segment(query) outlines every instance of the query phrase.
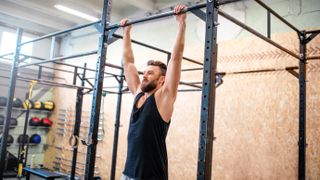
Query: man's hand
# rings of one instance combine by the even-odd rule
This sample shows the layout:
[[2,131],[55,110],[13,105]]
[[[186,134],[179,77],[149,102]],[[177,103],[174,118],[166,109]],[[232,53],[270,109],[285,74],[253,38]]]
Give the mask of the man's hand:
[[130,25],[125,26],[129,21],[126,17],[124,20],[123,18],[120,22],[120,26],[124,27],[123,28],[124,35],[125,34],[130,33],[131,29],[132,26]]
[[185,22],[186,18],[186,13],[178,14],[181,13],[182,10],[187,8],[187,6],[185,5],[177,5],[176,7],[175,5],[174,12],[176,15],[176,20],[181,23],[184,22]]

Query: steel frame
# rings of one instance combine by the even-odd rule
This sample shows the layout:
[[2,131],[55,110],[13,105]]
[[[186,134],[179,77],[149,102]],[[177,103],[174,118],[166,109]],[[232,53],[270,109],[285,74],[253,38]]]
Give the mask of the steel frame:
[[[218,22],[218,14],[226,18],[255,35],[263,40],[280,49],[299,60],[299,157],[298,180],[305,179],[305,161],[306,131],[305,127],[306,121],[306,60],[320,59],[320,56],[306,57],[306,45],[316,36],[320,33],[320,30],[308,31],[301,31],[283,18],[260,0],[254,0],[267,10],[267,16],[273,15],[292,29],[297,32],[300,42],[300,50],[299,55],[283,47],[270,39],[270,33],[271,19],[267,17],[267,37],[259,33],[253,29],[218,9],[220,5],[236,2],[242,0],[223,0],[219,2],[216,0],[207,0],[207,2],[188,7],[187,11],[194,11],[206,7],[206,37],[205,48],[204,69],[202,86],[197,86],[193,83],[181,83],[190,86],[195,86],[202,89],[201,123],[200,123],[198,163],[197,179],[211,179],[212,153],[212,149],[214,137],[214,117],[215,95],[215,88],[212,77],[216,76],[217,52],[216,34]],[[96,71],[95,81],[93,89],[87,88],[91,91],[93,91],[90,131],[87,144],[88,148],[86,167],[85,174],[85,179],[93,179],[94,171],[99,115],[103,79],[105,66],[122,69],[122,67],[105,63],[105,57],[107,50],[107,36],[111,30],[119,28],[120,24],[110,25],[108,24],[110,16],[111,4],[111,0],[104,0],[102,20],[61,31],[43,36],[30,41],[21,43],[22,29],[17,29],[17,40],[11,72],[6,115],[6,119],[4,124],[3,139],[1,143],[1,155],[0,164],[4,164],[4,154],[6,150],[6,138],[8,135],[9,127],[8,118],[11,117],[12,101],[14,91],[17,78],[18,63],[24,59],[20,59],[20,49],[22,45],[29,43],[38,41],[46,38],[53,37],[52,41],[55,41],[54,37],[65,33],[101,23],[101,28],[99,46],[99,50],[60,58],[54,58],[52,51],[49,59],[42,62],[18,66],[23,67],[31,65],[39,65],[44,63],[53,62],[58,64],[58,60],[71,58],[94,54],[98,54]],[[173,10],[169,12],[160,14],[129,22],[129,24],[135,24],[174,15]],[[80,89],[84,89],[87,87],[81,86],[74,86],[58,84],[58,85]],[[117,111],[120,117],[119,103],[122,99],[118,97]],[[131,42],[148,47],[144,44],[134,40]],[[121,96],[123,90],[119,88],[117,95]],[[41,77],[42,66],[39,66],[39,77]],[[0,177],[3,178],[3,169],[0,169]],[[61,64],[74,67],[76,72],[78,67],[61,63]],[[149,48],[162,52],[161,50],[150,46]],[[58,83],[48,82],[47,84],[55,85]],[[121,36],[112,34],[114,37],[121,38]],[[196,64],[202,65],[202,63],[195,61]],[[123,76],[114,76],[120,78],[120,82]],[[204,13],[200,13],[204,18]],[[83,70],[89,70],[87,67]],[[187,92],[190,90],[181,90]],[[183,58],[186,60],[194,60]],[[169,52],[168,57],[171,57]]]

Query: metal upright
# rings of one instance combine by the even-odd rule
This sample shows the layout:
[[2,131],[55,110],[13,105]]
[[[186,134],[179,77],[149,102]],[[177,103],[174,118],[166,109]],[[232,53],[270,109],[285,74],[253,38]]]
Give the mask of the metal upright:
[[[7,147],[7,138],[9,133],[9,129],[11,114],[11,112],[13,101],[15,89],[17,76],[18,66],[21,46],[20,46],[22,35],[22,29],[18,28],[17,31],[16,49],[14,54],[14,58],[12,62],[11,72],[10,77],[10,83],[8,91],[8,98],[5,111],[6,111],[6,115],[3,128],[2,138],[1,145],[0,158],[0,162],[1,166],[6,163],[5,162]],[[3,179],[4,168],[0,168],[0,179]]]
[[218,12],[218,5],[216,0],[207,0],[206,15],[206,27],[204,51],[205,56],[204,61],[203,77],[202,92],[202,99],[200,124],[199,139],[198,157],[197,178],[199,180],[207,180],[211,179],[212,159],[212,152],[214,136],[214,125],[215,103],[215,82],[217,59],[217,44],[216,40],[217,36]]
[[[75,179],[76,167],[77,162],[78,146],[78,138],[79,138],[82,112],[83,98],[84,93],[83,92],[84,89],[82,88],[78,88],[77,91],[76,104],[75,125],[74,123],[73,137],[76,142],[77,143],[73,146],[73,150],[72,163],[70,176],[71,180]],[[81,80],[81,86],[84,87],[85,85],[86,69],[86,64],[85,62]],[[74,85],[76,85],[76,80],[74,80]]]
[[114,134],[113,149],[112,153],[112,157],[111,172],[110,180],[114,180],[115,178],[116,168],[117,156],[118,142],[120,123],[121,110],[122,98],[122,91],[124,79],[124,71],[122,68],[121,73],[122,76],[118,79],[119,83],[118,90],[118,95],[116,113],[115,127]]
[[83,177],[87,180],[92,180],[94,177],[95,158],[96,154],[96,150],[98,141],[97,139],[99,122],[102,92],[103,86],[104,74],[107,49],[108,31],[106,30],[110,21],[110,16],[111,6],[112,0],[104,0],[101,24],[102,31],[100,34],[99,41],[98,60],[97,58],[96,71],[93,93],[92,102],[92,106],[90,120],[90,125],[88,137],[87,148],[87,152],[85,172],[85,177]]

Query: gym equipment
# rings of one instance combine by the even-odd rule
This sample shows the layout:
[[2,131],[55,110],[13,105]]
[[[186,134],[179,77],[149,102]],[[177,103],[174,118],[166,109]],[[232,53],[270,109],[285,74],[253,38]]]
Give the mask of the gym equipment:
[[[12,129],[16,127],[18,123],[17,121],[18,120],[14,118],[10,118],[10,126],[9,124],[10,129]],[[5,118],[5,117],[1,115],[0,116],[0,127],[1,129],[4,124]]]
[[7,98],[3,96],[0,96],[0,106],[6,106],[7,102]]
[[41,177],[47,179],[54,180],[56,178],[60,178],[63,176],[60,174],[48,171],[44,169],[34,168],[28,168],[26,167],[22,169],[24,170],[22,171],[26,172],[26,180],[29,180],[30,178],[30,174],[37,175],[35,176]]
[[[7,146],[10,146],[14,141],[14,140],[13,136],[9,134],[7,137]],[[2,136],[0,139],[0,142],[2,142]]]
[[[26,166],[28,150],[29,140],[29,138],[27,134],[26,135],[28,122],[29,116],[29,112],[32,107],[33,104],[29,102],[33,102],[30,100],[32,97],[33,86],[38,82],[34,80],[31,80],[28,93],[26,93],[26,105],[25,103],[26,114],[24,124],[23,133],[21,138],[20,139],[18,154],[18,168],[17,177],[20,178],[22,177],[23,166],[24,167]],[[28,142],[26,143],[25,144],[25,139]],[[31,104],[31,108],[30,105],[30,103]]]
[[25,143],[26,145],[29,141],[29,137],[26,133],[25,135],[21,134],[18,136],[17,142],[20,144]]
[[30,117],[29,124],[31,126],[38,126],[42,125],[40,118],[36,117],[32,117],[31,119]]
[[29,140],[30,143],[38,144],[41,143],[41,136],[38,134],[35,134],[31,135],[31,136]]
[[22,105],[24,109],[32,109],[34,106],[34,104],[31,100],[27,99],[23,102],[23,104]]
[[18,163],[18,158],[8,151],[6,151],[5,162],[3,166],[1,166],[2,169],[3,167],[5,171],[4,172],[4,177],[16,177],[17,175],[16,170]]
[[44,103],[40,101],[35,101],[33,105],[33,108],[39,110],[45,109],[44,108]]
[[21,108],[23,103],[21,99],[17,98],[13,98],[13,102],[12,106],[14,107]]
[[45,102],[44,103],[44,109],[46,110],[53,111],[55,107],[55,105],[53,101],[49,100]]
[[48,127],[52,126],[53,122],[48,118],[42,118],[41,121],[42,126]]

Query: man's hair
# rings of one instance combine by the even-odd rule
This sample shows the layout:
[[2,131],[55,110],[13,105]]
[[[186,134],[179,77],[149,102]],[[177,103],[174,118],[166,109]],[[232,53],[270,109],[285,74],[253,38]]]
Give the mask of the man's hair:
[[150,60],[146,63],[148,64],[146,65],[157,66],[159,67],[161,71],[161,75],[165,76],[166,74],[167,68],[166,64],[162,63],[164,62],[154,60]]

